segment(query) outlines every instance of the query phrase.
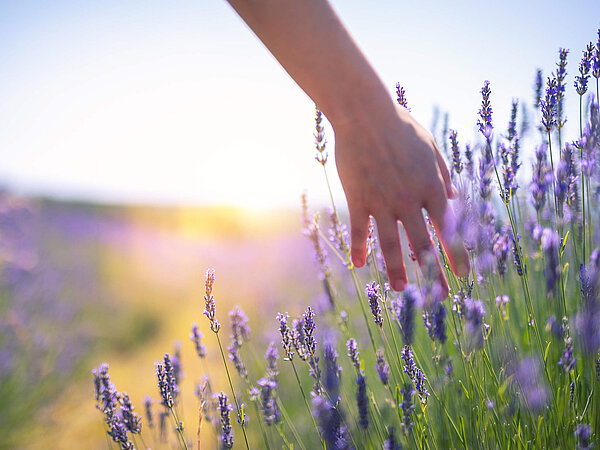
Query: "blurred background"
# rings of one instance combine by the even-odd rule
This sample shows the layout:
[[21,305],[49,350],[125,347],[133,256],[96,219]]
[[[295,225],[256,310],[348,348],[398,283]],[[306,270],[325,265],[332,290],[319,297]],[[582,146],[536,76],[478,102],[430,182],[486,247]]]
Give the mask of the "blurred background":
[[[129,392],[140,411],[145,394],[157,395],[153,374],[155,361],[181,341],[189,417],[194,413],[193,386],[203,372],[188,337],[191,324],[196,321],[214,349],[202,312],[205,269],[213,266],[217,272],[216,299],[225,322],[225,313],[237,303],[249,313],[251,324],[273,316],[273,332],[256,333],[260,343],[275,335],[275,312],[285,309],[296,315],[322,292],[309,243],[301,234],[300,194],[307,191],[312,209],[326,206],[328,195],[320,166],[313,159],[314,106],[223,0],[118,2],[110,1],[0,1],[0,448],[106,448],[101,416],[94,408],[90,369],[107,361],[117,388]],[[366,8],[364,1],[333,1],[333,5],[394,96],[396,81],[404,86],[412,113],[445,145],[444,128],[457,129],[461,143],[477,142],[476,119],[483,80],[491,80],[494,120],[501,131],[506,127],[512,98],[520,98],[532,123],[537,120],[532,108],[534,74],[539,66],[547,76],[555,68],[559,46],[570,49],[567,84],[571,88],[584,45],[595,38],[600,24],[600,5],[597,1],[505,2],[380,1]],[[577,125],[578,97],[567,89],[567,136]],[[337,205],[345,206],[331,153],[329,170]],[[328,126],[325,132],[333,154],[334,135]]]

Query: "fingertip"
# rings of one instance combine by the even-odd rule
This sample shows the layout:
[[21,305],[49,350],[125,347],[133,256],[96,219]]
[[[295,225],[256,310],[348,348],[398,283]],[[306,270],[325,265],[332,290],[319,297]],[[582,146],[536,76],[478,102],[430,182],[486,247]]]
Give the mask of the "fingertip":
[[448,198],[450,199],[454,199],[458,198],[459,194],[459,192],[457,188],[455,187],[453,183],[449,183],[449,184],[447,187]]
[[405,289],[406,284],[407,284],[405,280],[401,279],[397,279],[395,280],[391,280],[391,285],[394,291],[401,292]]
[[465,257],[457,264],[456,269],[456,275],[463,278],[468,276],[470,269],[470,264],[468,258],[469,257]]
[[360,268],[364,266],[366,262],[366,252],[361,249],[352,249],[351,253],[352,261],[353,265],[358,268]]

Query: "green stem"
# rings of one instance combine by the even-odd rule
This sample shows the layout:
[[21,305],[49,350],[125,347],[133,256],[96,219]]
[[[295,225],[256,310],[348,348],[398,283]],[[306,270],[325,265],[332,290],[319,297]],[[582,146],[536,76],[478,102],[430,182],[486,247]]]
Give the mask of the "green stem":
[[322,437],[315,420],[309,405],[308,401],[301,383],[293,360],[290,360],[294,373],[304,401],[307,411],[312,420],[313,424],[321,442],[323,448],[325,448],[325,444]]
[[223,363],[225,367],[228,380],[232,393],[236,406],[237,413],[238,417],[243,433],[246,446],[248,450],[250,448],[248,443],[247,436],[245,428],[245,420],[242,416],[241,409],[239,405],[235,391],[233,386],[228,368],[224,354],[224,353],[218,332],[215,333],[217,339],[220,351],[222,357]]

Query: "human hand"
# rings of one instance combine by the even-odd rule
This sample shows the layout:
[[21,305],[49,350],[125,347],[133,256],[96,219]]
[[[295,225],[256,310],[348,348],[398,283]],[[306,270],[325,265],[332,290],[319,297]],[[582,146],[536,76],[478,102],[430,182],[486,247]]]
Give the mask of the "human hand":
[[[407,282],[406,268],[403,259],[398,227],[398,220],[402,223],[413,251],[422,269],[430,259],[430,255],[435,255],[429,233],[422,214],[422,208],[426,209],[448,256],[452,270],[459,276],[467,276],[469,269],[469,259],[460,237],[450,233],[444,221],[452,213],[448,206],[448,198],[454,198],[457,193],[451,182],[449,171],[432,135],[421,126],[404,107],[392,105],[378,105],[366,106],[359,114],[332,124],[335,132],[336,165],[347,198],[351,227],[351,251],[353,264],[360,268],[365,264],[367,255],[366,243],[370,215],[376,220],[381,248],[385,259],[391,287],[398,291],[403,290]],[[435,258],[434,272],[446,296],[448,291],[448,285],[438,258]]]

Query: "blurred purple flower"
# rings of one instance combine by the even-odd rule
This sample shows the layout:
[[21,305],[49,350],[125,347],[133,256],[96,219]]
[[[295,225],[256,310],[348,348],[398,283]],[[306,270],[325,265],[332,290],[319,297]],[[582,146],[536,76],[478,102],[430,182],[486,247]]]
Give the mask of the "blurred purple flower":
[[220,437],[222,446],[225,448],[232,448],[234,443],[234,433],[231,424],[229,415],[232,407],[228,402],[228,396],[222,392],[217,395],[218,401],[218,408],[220,415],[221,431],[221,435]]
[[547,405],[548,399],[548,390],[544,381],[541,376],[540,365],[536,359],[532,358],[523,358],[517,366],[514,375],[514,381],[521,396],[525,403],[532,412],[538,412]]
[[375,367],[381,381],[385,385],[387,385],[389,380],[390,367],[389,366],[385,359],[383,351],[377,349],[376,358],[377,358]]

